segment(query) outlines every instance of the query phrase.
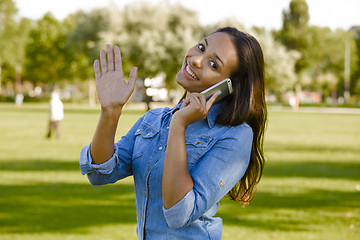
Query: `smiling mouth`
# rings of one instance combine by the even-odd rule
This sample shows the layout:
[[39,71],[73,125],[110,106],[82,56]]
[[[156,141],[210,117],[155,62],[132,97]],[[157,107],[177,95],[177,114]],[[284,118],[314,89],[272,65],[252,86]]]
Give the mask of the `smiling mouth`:
[[186,72],[193,78],[197,80],[199,80],[199,78],[190,68],[188,64],[187,63],[185,70],[186,68]]

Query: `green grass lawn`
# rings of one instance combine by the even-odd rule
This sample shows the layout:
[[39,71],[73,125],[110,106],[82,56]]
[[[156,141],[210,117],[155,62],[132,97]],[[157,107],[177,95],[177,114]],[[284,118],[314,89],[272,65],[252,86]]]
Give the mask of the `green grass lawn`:
[[[65,119],[61,122],[62,139],[45,139],[48,115],[47,104],[24,104],[20,109],[11,104],[1,103],[0,108],[0,239],[49,239],[53,240],[74,239],[136,239],[136,219],[135,200],[132,177],[115,184],[103,186],[91,186],[79,170],[78,159],[81,148],[90,142],[97,123],[99,110],[80,105],[65,105]],[[360,115],[311,113],[269,110],[269,124],[265,139],[266,167],[256,198],[245,208],[227,199],[222,199],[217,216],[222,217],[224,224],[223,239],[271,239],[294,240],[300,239],[331,240],[360,239]],[[123,114],[117,136],[118,140],[145,111],[128,108]]]

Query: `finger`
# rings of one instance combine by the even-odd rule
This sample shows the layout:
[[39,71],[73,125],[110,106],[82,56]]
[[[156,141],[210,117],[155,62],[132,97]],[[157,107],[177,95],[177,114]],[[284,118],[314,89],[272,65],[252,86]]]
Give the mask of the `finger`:
[[190,98],[188,97],[186,98],[185,98],[181,106],[181,108],[183,108],[189,105],[190,101]]
[[121,54],[119,49],[118,46],[114,46],[115,60],[115,70],[118,71],[122,71],[122,63]]
[[94,68],[95,76],[96,80],[100,78],[101,76],[101,74],[99,66],[99,60],[95,60],[94,63]]
[[134,90],[137,77],[137,69],[138,69],[137,67],[133,67],[130,73],[129,78],[128,85],[132,92]]
[[213,104],[217,98],[222,92],[223,91],[219,90],[218,91],[214,93],[206,103],[206,111],[208,112]]
[[101,49],[100,54],[100,61],[102,74],[106,73],[107,71],[106,55],[106,54],[105,50]]
[[203,109],[206,109],[206,99],[204,94],[200,94],[197,96],[200,102]]
[[114,53],[111,45],[109,44],[106,45],[107,51],[108,66],[108,70],[110,71],[114,71],[115,66],[114,65]]
[[194,94],[190,95],[190,103],[192,99],[193,101],[192,102],[197,104],[198,106],[198,107],[202,108],[202,105],[199,99],[199,96],[198,96]]

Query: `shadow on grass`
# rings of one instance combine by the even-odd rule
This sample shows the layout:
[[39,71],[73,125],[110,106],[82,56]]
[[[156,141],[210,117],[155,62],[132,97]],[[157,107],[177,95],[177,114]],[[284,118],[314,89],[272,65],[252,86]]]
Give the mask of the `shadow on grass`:
[[4,161],[0,161],[0,167],[1,171],[58,171],[75,170],[79,170],[79,175],[80,173],[80,169],[78,160],[70,161],[62,161],[54,159],[53,161],[45,160],[32,160],[20,161],[12,160]]
[[[76,232],[82,231],[88,227],[112,224],[136,224],[136,217],[135,198],[132,184],[116,184],[104,186],[95,186],[80,184],[50,184],[26,185],[19,186],[13,185],[1,186],[0,232],[7,233]],[[318,224],[314,218],[306,218],[307,214],[300,214],[304,212],[308,214],[319,209],[328,212],[343,207],[357,209],[360,203],[357,192],[350,192],[328,191],[318,189],[299,194],[278,195],[271,193],[259,193],[250,207],[243,209],[240,205],[224,199],[217,215],[221,217],[226,225],[249,227],[268,230],[301,231],[311,228],[312,224]]]
[[[319,178],[345,179],[356,180],[360,179],[360,163],[350,162],[341,162],[340,160],[337,162],[320,162],[316,161],[298,162],[269,162],[264,169],[264,176],[277,177],[296,177]],[[79,165],[78,161],[65,161],[55,160],[51,161],[45,160],[33,160],[21,161],[10,160],[6,161],[0,161],[0,169],[3,171],[54,171],[79,170]]]
[[[336,222],[346,221],[344,213],[348,211],[352,212],[356,212],[360,204],[359,193],[354,192],[329,191],[321,189],[315,189],[304,193],[278,195],[273,193],[265,192],[258,193],[255,199],[249,206],[244,209],[241,205],[227,199],[222,199],[217,216],[222,218],[225,225],[234,226],[250,227],[254,228],[267,230],[298,231],[311,230],[315,226],[321,222]],[[339,216],[343,216],[343,220],[339,219]]]
[[64,232],[79,231],[78,228],[108,224],[116,224],[121,223],[132,224],[136,224],[136,216],[135,199],[133,185],[116,184],[104,186],[95,186],[80,184],[70,184],[60,183],[50,184],[26,185],[15,185],[1,186],[1,193],[0,228],[0,232],[17,233],[56,232]]
[[265,152],[283,152],[302,153],[306,154],[313,153],[317,153],[321,154],[326,153],[326,154],[333,153],[343,154],[347,152],[359,153],[360,152],[357,146],[342,146],[336,145],[337,143],[332,144],[334,145],[316,145],[312,143],[308,144],[299,144],[301,143],[293,144],[292,144],[270,143],[267,143],[266,146]]
[[297,162],[272,162],[268,163],[264,169],[264,176],[277,177],[284,177],[282,178],[291,177],[321,178],[338,179],[360,180],[360,163],[350,162],[341,162],[340,160],[337,162],[319,162],[315,161]]
[[[265,152],[270,153],[273,157],[274,160],[278,154],[289,154],[289,156],[301,156],[302,160],[293,162],[289,159],[285,161],[272,161],[270,157],[264,170],[264,175],[275,177],[296,177],[319,178],[345,179],[356,180],[360,179],[360,159],[356,159],[360,154],[360,150],[355,146],[340,146],[318,145],[310,144],[312,145],[296,144],[297,145],[277,144],[271,143],[266,146]],[[323,159],[329,158],[330,161],[314,159],[317,155]]]
[[[112,224],[136,224],[136,216],[135,197],[133,184],[114,184],[103,186],[92,186],[88,184],[44,182],[36,185],[0,185],[0,232],[5,233],[77,232],[92,226],[96,226]],[[323,209],[328,215],[333,211],[348,211],[356,208],[360,205],[359,192],[336,191],[320,189],[312,189],[297,193],[259,192],[249,208],[243,209],[241,205],[226,199],[222,200],[217,216],[221,217],[226,225],[248,227],[267,230],[300,231],[308,230],[319,222],[311,218],[307,218],[311,212]],[[314,162],[270,162],[265,169],[265,176],[278,177],[288,177],[292,176],[314,178],[360,179],[358,170],[360,166],[358,163]],[[79,164],[76,160],[71,162],[58,160],[50,161],[41,160],[21,161],[9,161],[0,161],[0,170],[5,171],[69,171],[78,170],[80,176]]]

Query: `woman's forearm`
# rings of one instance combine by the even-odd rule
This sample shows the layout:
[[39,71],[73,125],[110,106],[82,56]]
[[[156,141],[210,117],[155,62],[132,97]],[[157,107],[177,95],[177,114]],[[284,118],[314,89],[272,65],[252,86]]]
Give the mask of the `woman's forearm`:
[[175,205],[178,202],[193,188],[193,183],[192,179],[188,170],[187,161],[186,151],[185,132],[186,127],[178,122],[173,118],[170,125],[167,147],[163,172],[162,187],[162,194],[164,207],[168,209]]
[[103,110],[101,112],[100,117],[91,145],[90,152],[92,157],[93,163],[97,164],[101,164],[105,162],[113,156],[114,150],[114,143],[115,135],[119,118],[121,114],[121,109],[117,111],[117,114],[114,114],[114,112],[110,112]]

